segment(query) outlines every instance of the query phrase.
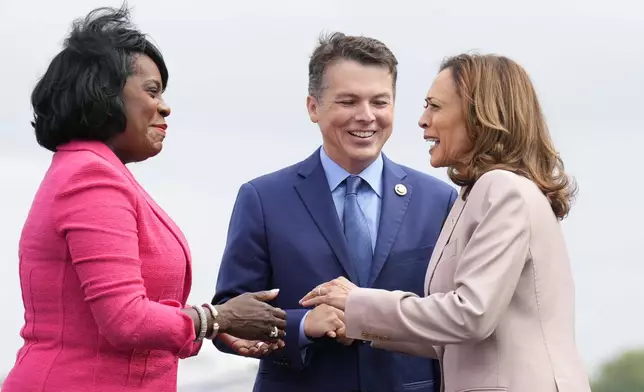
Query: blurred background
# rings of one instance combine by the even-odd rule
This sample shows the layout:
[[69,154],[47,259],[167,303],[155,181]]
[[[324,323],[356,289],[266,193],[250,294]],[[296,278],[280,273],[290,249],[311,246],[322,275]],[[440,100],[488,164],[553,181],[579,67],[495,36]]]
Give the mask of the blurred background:
[[[383,151],[395,161],[447,180],[445,170],[431,168],[417,121],[423,110],[423,99],[443,57],[470,50],[507,55],[526,67],[535,82],[556,145],[570,174],[575,175],[580,187],[579,197],[564,225],[576,281],[578,343],[588,370],[597,381],[593,391],[627,392],[644,391],[644,353],[644,321],[642,280],[644,276],[644,207],[639,199],[644,190],[638,171],[644,138],[642,115],[644,92],[644,3],[626,0],[456,1],[380,1],[292,0],[216,2],[201,0],[130,0],[134,22],[158,44],[168,64],[170,76],[166,99],[173,109],[162,155],[130,167],[140,182],[187,234],[194,260],[194,282],[190,301],[207,301],[212,297],[232,206],[239,186],[252,178],[304,159],[321,143],[320,131],[309,121],[305,107],[308,59],[320,33],[333,31],[377,37],[391,48],[400,62],[394,134]],[[72,21],[98,6],[121,6],[121,1],[69,0],[58,2],[32,0],[2,1],[0,97],[0,293],[4,299],[0,327],[0,379],[9,371],[22,342],[19,333],[24,318],[18,276],[17,246],[23,222],[52,154],[37,145],[31,126],[30,92],[52,58],[60,49]],[[220,354],[208,343],[198,357],[180,361],[179,388],[180,392],[221,391],[250,391],[258,361]]]

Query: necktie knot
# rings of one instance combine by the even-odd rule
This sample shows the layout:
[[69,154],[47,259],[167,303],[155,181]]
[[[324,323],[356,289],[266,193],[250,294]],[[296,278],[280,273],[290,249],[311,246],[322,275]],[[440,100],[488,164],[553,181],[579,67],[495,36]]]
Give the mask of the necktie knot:
[[346,182],[347,187],[346,192],[347,195],[352,194],[357,194],[358,189],[361,184],[362,180],[362,178],[358,176],[351,176],[347,177]]

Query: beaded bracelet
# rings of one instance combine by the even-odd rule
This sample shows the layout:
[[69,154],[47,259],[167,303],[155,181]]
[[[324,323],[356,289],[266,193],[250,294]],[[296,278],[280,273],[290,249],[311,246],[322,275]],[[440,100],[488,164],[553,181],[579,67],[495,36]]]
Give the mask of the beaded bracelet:
[[204,338],[206,334],[207,330],[207,317],[203,307],[195,305],[192,305],[192,308],[196,310],[198,314],[200,322],[200,330],[199,334],[196,339],[196,341],[202,341]]

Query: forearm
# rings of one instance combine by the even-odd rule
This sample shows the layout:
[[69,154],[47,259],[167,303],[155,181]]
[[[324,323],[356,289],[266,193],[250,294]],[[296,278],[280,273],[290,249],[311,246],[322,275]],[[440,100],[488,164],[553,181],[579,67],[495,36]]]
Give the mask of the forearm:
[[149,301],[146,297],[128,307],[123,307],[117,316],[109,320],[104,320],[98,324],[100,333],[115,347],[126,349],[159,350],[166,350],[174,353],[179,356],[187,356],[193,349],[193,344],[196,338],[193,319],[178,306],[173,301],[169,303]]
[[462,316],[469,311],[462,309],[451,309],[457,300],[443,294],[420,298],[410,293],[361,288],[355,290],[349,296],[345,312],[345,319],[347,326],[347,335],[352,338],[364,339],[379,342],[396,344],[403,343],[429,346],[433,345],[456,344],[478,339],[477,324],[468,321]]
[[403,353],[416,356],[434,359],[438,359],[437,353],[433,346],[429,344],[422,344],[406,342],[392,341],[373,341],[370,345],[374,348]]

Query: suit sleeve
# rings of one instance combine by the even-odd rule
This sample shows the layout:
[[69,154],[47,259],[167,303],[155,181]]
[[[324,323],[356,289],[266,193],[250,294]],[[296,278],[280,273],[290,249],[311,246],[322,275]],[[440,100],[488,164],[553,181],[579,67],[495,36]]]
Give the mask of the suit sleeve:
[[56,196],[56,228],[66,239],[71,261],[100,334],[117,348],[128,349],[166,350],[182,357],[192,355],[199,348],[194,343],[195,333],[192,319],[182,311],[182,306],[177,301],[155,302],[148,299],[141,272],[141,265],[137,227],[136,198],[129,180],[112,168],[99,163],[91,163],[73,174],[62,184]]
[[491,173],[481,179],[468,198],[484,204],[470,209],[472,217],[477,224],[460,257],[455,274],[455,290],[447,293],[434,293],[422,299],[412,293],[367,289],[356,289],[350,293],[347,303],[345,317],[349,336],[356,338],[366,331],[376,340],[434,345],[458,344],[463,342],[484,340],[493,332],[507,308],[517,286],[522,271],[529,256],[530,222],[528,206],[511,178],[504,173]]
[[[272,273],[264,222],[264,217],[260,198],[254,186],[247,182],[240,189],[233,210],[229,226],[226,244],[219,271],[215,294],[212,303],[219,304],[246,292],[254,292],[272,289],[271,284],[271,277]],[[285,340],[285,348],[271,354],[266,358],[281,366],[301,370],[305,366],[299,343],[299,328],[302,320],[308,309],[284,309],[287,315],[287,323]],[[235,354],[235,352],[216,338],[212,341],[220,351]]]

